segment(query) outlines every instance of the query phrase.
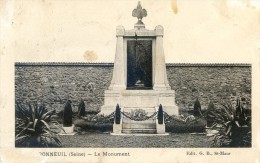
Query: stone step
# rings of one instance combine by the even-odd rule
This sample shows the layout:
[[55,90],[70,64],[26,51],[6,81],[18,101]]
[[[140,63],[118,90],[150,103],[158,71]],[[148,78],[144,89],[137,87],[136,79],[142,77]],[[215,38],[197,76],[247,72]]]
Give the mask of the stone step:
[[122,133],[131,134],[156,134],[156,129],[122,129]]
[[[122,123],[122,133],[131,134],[156,134],[156,117],[148,119],[149,120],[141,121],[135,121],[130,119],[123,116]],[[155,110],[155,108],[154,107],[144,108],[134,108],[126,107],[128,108],[124,108],[124,112],[132,113],[130,112],[133,111],[137,109],[144,109],[147,114],[147,116],[154,114]]]
[[[145,110],[146,113],[154,113],[156,111],[153,109],[148,110],[142,109]],[[131,112],[135,110],[133,109],[134,110],[128,109],[126,110],[125,108],[123,111],[126,112],[132,113]]]
[[156,123],[156,119],[148,119],[144,121],[135,121],[127,118],[123,118],[122,121],[124,123]]
[[146,124],[139,123],[133,124],[135,123],[123,123],[122,126],[123,129],[156,129],[156,124],[154,123],[144,123]]
[[124,110],[129,109],[141,109],[148,110],[153,109],[154,111],[154,107],[124,107]]

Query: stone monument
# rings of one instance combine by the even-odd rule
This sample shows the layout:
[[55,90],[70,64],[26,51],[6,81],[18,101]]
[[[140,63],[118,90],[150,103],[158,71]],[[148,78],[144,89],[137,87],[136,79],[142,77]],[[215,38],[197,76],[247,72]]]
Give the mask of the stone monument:
[[116,105],[119,104],[120,108],[125,111],[130,111],[133,109],[141,109],[152,112],[156,111],[161,103],[165,111],[170,115],[178,115],[178,108],[175,103],[175,91],[170,88],[167,77],[164,52],[163,47],[163,39],[164,31],[163,27],[159,25],[153,30],[149,30],[145,28],[145,24],[142,22],[142,18],[147,16],[147,11],[143,9],[139,1],[137,8],[133,10],[132,15],[133,16],[138,18],[138,22],[134,25],[134,29],[130,30],[125,30],[124,26],[118,26],[116,29],[116,35],[117,39],[113,75],[111,83],[108,90],[105,91],[104,100],[104,104],[101,108],[101,114],[107,115],[115,111]]

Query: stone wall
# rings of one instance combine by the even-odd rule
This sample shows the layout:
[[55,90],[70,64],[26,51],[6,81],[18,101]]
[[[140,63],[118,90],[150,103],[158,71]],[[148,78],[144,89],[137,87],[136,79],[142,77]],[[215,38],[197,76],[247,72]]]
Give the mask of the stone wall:
[[[100,110],[100,108],[104,102],[104,92],[109,86],[112,78],[113,64],[111,63],[16,63],[15,68],[15,98],[17,102],[44,101],[50,107],[60,110],[63,106],[67,99],[71,99],[75,111],[81,98],[84,100],[89,110]],[[190,64],[167,64],[167,73],[170,86],[176,93],[175,98],[176,102],[180,109],[188,108],[192,108],[195,101],[198,97],[204,110],[208,104],[211,99],[218,107],[222,100],[230,100],[235,101],[239,95],[247,104],[250,109],[251,105],[251,66],[246,64]]]
[[169,80],[169,83],[172,89],[175,90],[175,97],[177,105],[181,108],[193,108],[194,103],[197,97],[201,103],[202,109],[206,109],[211,100],[215,105],[219,107],[221,103],[230,101],[234,106],[237,98],[240,97],[247,108],[251,108],[251,66],[243,64],[203,64],[168,64],[167,69],[167,76]]
[[58,110],[60,110],[66,101],[68,99],[72,100],[72,104],[76,110],[81,98],[83,99],[86,105],[87,109],[94,110],[99,110],[103,104],[104,98],[104,91],[109,87],[112,76],[113,64],[81,64],[77,63],[73,64],[53,63],[41,64],[42,63],[32,64],[25,64],[16,64],[15,71],[15,95],[16,101],[20,102],[41,101],[47,102],[49,106],[50,105]]

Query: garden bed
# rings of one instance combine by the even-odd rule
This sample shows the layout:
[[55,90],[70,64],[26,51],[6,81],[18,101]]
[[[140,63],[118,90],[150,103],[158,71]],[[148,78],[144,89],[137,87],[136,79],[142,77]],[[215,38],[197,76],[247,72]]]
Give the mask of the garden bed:
[[169,119],[169,120],[165,122],[166,130],[166,132],[179,133],[191,133],[196,132],[198,133],[205,132],[206,122],[207,121],[203,118],[197,118],[193,120],[188,122],[183,121],[179,119]]
[[78,131],[95,131],[108,132],[112,131],[113,127],[113,123],[107,123],[109,122],[104,123],[96,122],[87,121],[83,119],[77,119],[76,121],[75,119],[75,123],[74,121],[76,127]]

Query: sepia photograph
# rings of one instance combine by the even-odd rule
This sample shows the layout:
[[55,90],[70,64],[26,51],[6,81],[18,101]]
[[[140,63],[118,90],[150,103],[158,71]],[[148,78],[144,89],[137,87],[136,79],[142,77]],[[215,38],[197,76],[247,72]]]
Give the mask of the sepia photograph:
[[[213,159],[217,162],[225,160],[229,162],[258,162],[260,149],[259,110],[257,103],[259,94],[260,16],[260,2],[256,0],[206,0],[190,1],[172,0],[158,1],[148,0],[136,1],[72,0],[7,1],[3,0],[1,10],[1,43],[1,105],[2,115],[0,135],[0,162],[19,162],[27,157],[33,162],[114,162],[144,162],[206,162]],[[251,155],[250,159],[238,159],[242,153]],[[9,157],[11,151],[15,152],[16,157]]]

